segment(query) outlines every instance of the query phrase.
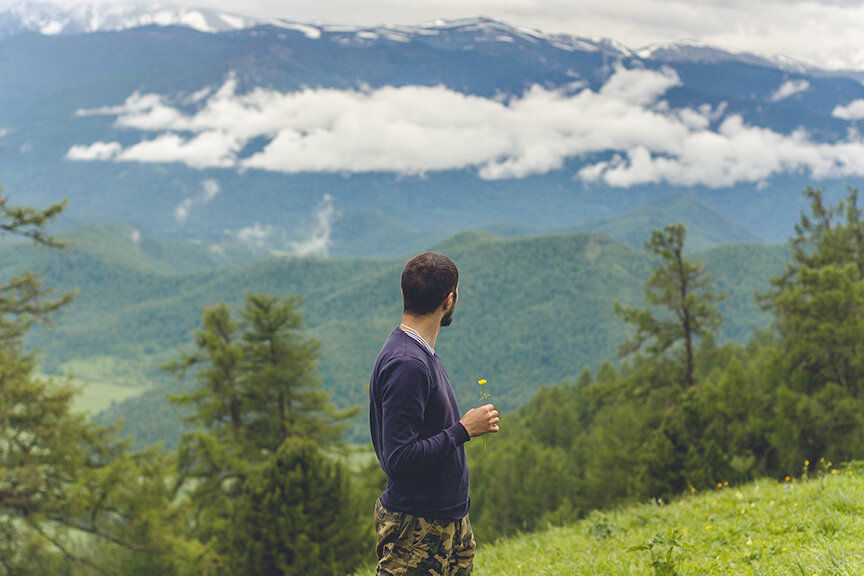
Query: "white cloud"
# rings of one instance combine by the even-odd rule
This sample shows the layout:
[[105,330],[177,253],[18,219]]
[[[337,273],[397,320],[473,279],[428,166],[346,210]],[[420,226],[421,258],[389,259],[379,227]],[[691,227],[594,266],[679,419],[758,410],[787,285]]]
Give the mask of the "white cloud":
[[72,146],[66,155],[67,159],[78,161],[103,161],[115,159],[123,148],[121,144],[116,142],[107,143],[103,142],[97,142],[88,146],[80,145]]
[[314,255],[327,256],[331,240],[331,235],[336,217],[336,212],[334,206],[334,198],[327,193],[323,198],[315,216],[313,225],[307,231],[303,239],[289,243],[291,249],[294,254],[302,256]]
[[107,106],[89,110],[85,109],[80,109],[76,112],[76,116],[80,117],[97,116],[104,115],[111,116],[146,111],[160,104],[162,100],[160,96],[152,94],[142,95],[137,91],[127,98],[123,105],[119,106]]
[[838,106],[833,110],[832,115],[837,118],[848,120],[857,120],[864,119],[864,100],[856,100],[845,106]]
[[203,206],[207,204],[217,196],[220,191],[220,187],[218,181],[211,179],[201,182],[202,190],[198,195],[184,199],[175,209],[174,216],[178,223],[184,223],[187,219],[191,210],[195,207]]
[[772,101],[777,102],[783,100],[807,90],[810,88],[809,82],[805,80],[789,80],[782,85],[772,94],[771,99]]
[[234,235],[236,239],[242,242],[258,246],[263,246],[273,239],[277,229],[269,225],[261,225],[260,222],[256,222],[251,226],[245,227],[237,231]]
[[242,147],[241,140],[235,135],[222,131],[207,131],[187,139],[173,132],[163,134],[152,140],[146,140],[116,154],[115,158],[120,161],[135,161],[143,163],[157,163],[180,162],[197,169],[214,168],[227,168],[236,165],[236,155]]
[[[555,90],[534,86],[520,96],[490,99],[464,94],[442,87],[409,86],[362,90],[307,89],[287,94],[261,88],[239,95],[233,77],[208,96],[203,91],[197,112],[187,114],[163,96],[134,94],[122,105],[78,113],[117,115],[116,127],[157,135],[125,149],[119,144],[98,142],[89,146],[74,146],[67,155],[69,159],[184,163],[195,168],[255,169],[288,173],[312,172],[351,173],[382,171],[406,174],[468,169],[487,179],[519,178],[561,169],[569,159],[612,155],[611,160],[593,161],[576,175],[586,182],[600,181],[616,186],[665,182],[674,184],[724,187],[743,182],[759,182],[781,173],[808,172],[816,177],[864,176],[864,167],[854,156],[864,145],[860,137],[852,134],[844,141],[826,144],[813,142],[803,131],[788,135],[745,123],[739,116],[727,113],[726,105],[673,108],[662,99],[667,91],[681,83],[674,71],[626,70],[617,69],[597,92],[578,84]],[[781,86],[775,96],[786,97],[806,89],[805,83],[792,81]],[[860,115],[857,102],[834,111],[837,117]],[[264,138],[268,143],[250,155],[242,154],[250,140]]]

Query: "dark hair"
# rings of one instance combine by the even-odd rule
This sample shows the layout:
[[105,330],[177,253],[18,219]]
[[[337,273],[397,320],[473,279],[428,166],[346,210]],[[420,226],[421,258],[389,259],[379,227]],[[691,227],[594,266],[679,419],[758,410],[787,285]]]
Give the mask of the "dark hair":
[[432,252],[427,252],[414,257],[408,261],[403,269],[401,280],[401,284],[403,295],[404,311],[421,316],[429,314],[436,310],[443,302],[450,292],[455,292],[458,282],[458,270],[452,260],[443,254]]

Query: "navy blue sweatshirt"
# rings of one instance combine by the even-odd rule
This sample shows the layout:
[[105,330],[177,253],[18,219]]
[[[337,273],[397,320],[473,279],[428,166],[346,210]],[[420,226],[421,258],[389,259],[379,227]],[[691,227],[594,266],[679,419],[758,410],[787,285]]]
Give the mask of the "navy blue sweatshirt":
[[467,515],[470,505],[468,490],[469,482],[464,443],[471,439],[461,423],[459,409],[445,369],[438,357],[398,327],[389,336],[378,356],[370,382],[370,428],[374,448],[387,478],[387,487],[381,498],[385,508],[428,518],[459,519]]

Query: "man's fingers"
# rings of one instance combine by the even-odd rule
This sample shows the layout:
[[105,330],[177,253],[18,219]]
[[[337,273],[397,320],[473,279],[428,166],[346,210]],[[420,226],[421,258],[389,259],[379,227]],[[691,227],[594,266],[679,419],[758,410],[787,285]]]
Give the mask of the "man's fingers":
[[492,409],[489,413],[489,425],[488,432],[498,433],[499,429],[498,423],[500,422],[499,411]]

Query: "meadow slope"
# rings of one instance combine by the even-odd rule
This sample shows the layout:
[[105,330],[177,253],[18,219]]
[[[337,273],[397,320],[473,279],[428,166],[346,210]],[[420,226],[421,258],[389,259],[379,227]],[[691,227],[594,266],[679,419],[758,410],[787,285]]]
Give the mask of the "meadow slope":
[[[806,479],[762,480],[740,487],[732,487],[719,481],[716,490],[685,496],[672,504],[656,503],[634,505],[611,511],[595,512],[577,523],[491,542],[493,534],[476,534],[480,545],[477,552],[474,574],[478,576],[595,576],[600,574],[622,576],[727,575],[746,576],[793,575],[797,576],[862,575],[864,571],[864,469],[857,463],[841,471],[832,469],[829,463],[821,463],[822,473]],[[358,572],[355,576],[372,576],[374,568]]]

